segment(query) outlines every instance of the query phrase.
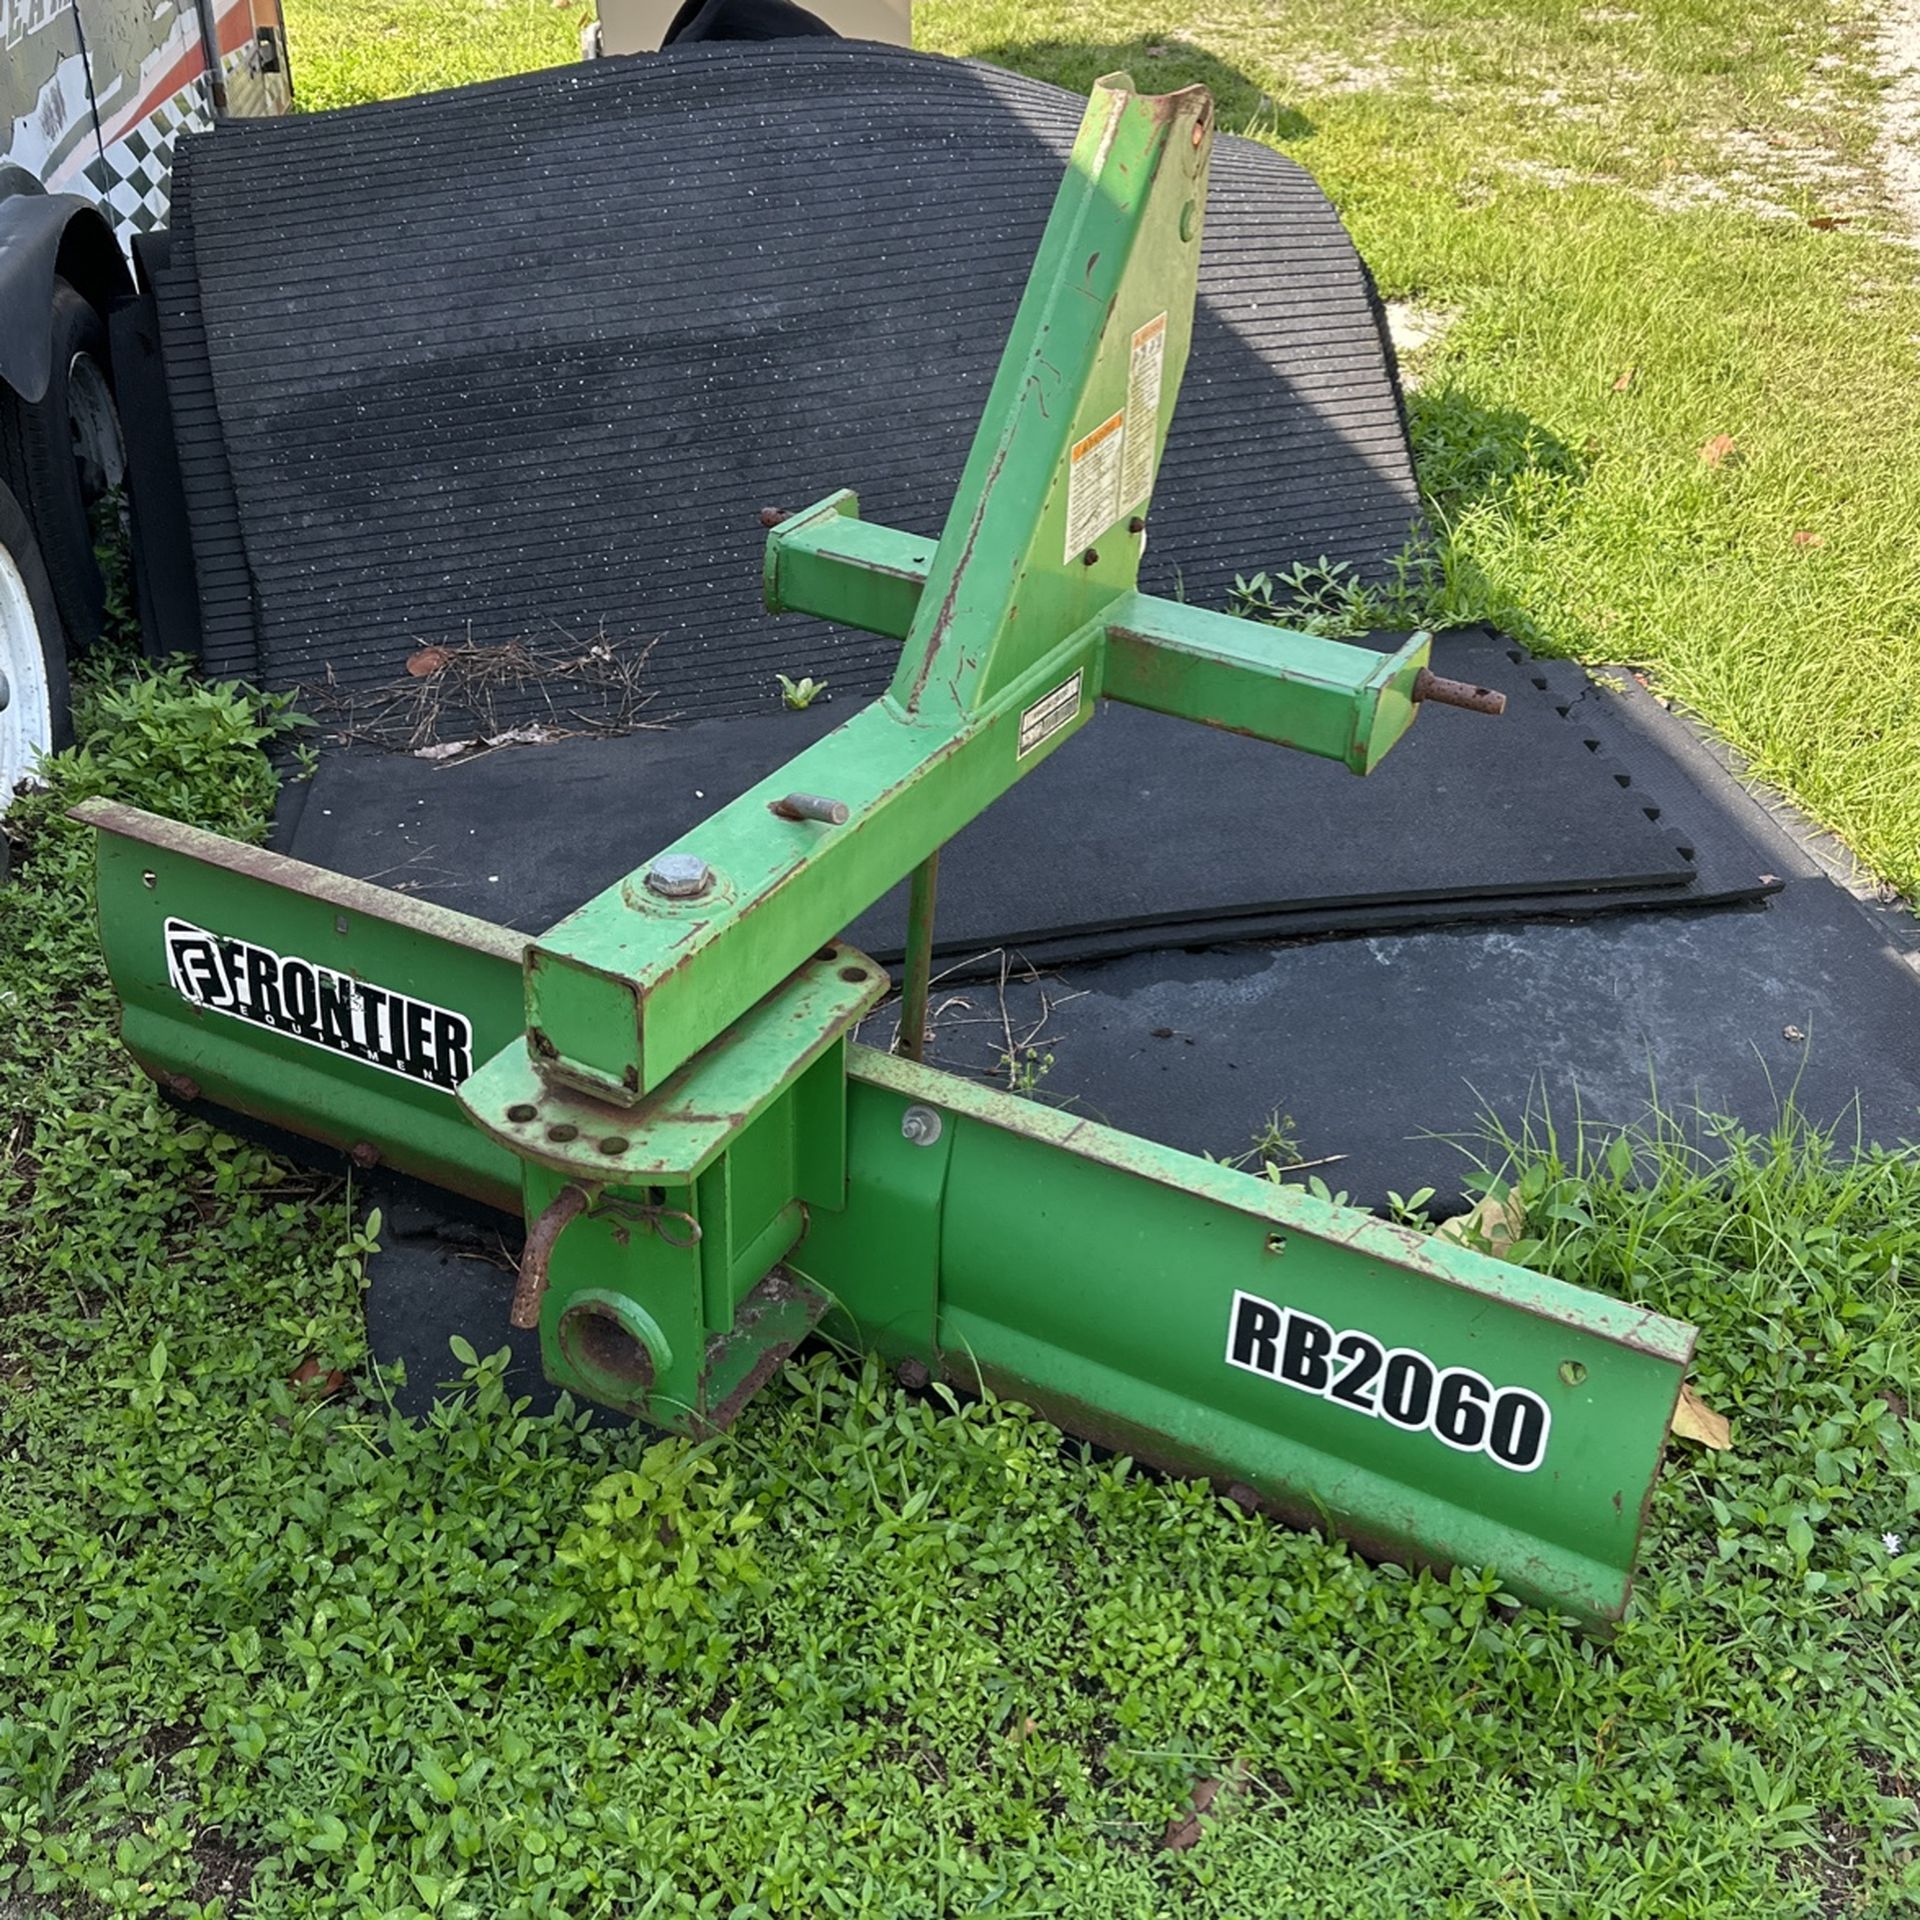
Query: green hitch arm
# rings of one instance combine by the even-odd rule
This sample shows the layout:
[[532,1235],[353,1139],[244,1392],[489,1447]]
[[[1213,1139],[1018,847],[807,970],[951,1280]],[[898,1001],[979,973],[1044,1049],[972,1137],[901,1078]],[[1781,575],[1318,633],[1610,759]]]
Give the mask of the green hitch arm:
[[[1148,503],[1189,347],[1213,113],[1203,88],[1143,99],[1120,77],[1096,87],[941,537],[932,545],[858,521],[853,495],[840,493],[772,526],[762,584],[769,606],[796,606],[887,633],[906,627],[902,658],[887,694],[662,854],[699,884],[669,898],[645,871],[600,894],[537,941],[528,967],[527,1032],[545,1074],[616,1104],[637,1105],[742,1016],[767,990],[1091,719],[1102,691],[1370,768],[1411,723],[1429,646],[1420,634],[1391,657],[1302,634],[1272,632],[1139,593],[1137,576]],[[782,796],[796,789],[837,802],[845,819],[827,831],[783,815]]]
[[1137,589],[1141,533],[1189,341],[1213,115],[1204,90],[1142,99],[1120,78],[1096,88],[946,526],[937,542],[861,523],[851,493],[771,519],[765,596],[904,638],[890,691],[772,777],[536,940],[100,801],[76,810],[98,830],[101,934],[130,1050],[166,1086],[523,1213],[532,1231],[515,1316],[537,1323],[549,1377],[674,1432],[723,1429],[806,1336],[822,1324],[952,1381],[1018,1394],[1064,1425],[1396,1556],[1496,1565],[1515,1592],[1600,1620],[1624,1607],[1635,1539],[1694,1339],[1691,1329],[1223,1168],[858,1047],[850,1036],[889,984],[838,932],[910,870],[928,921],[942,842],[1091,719],[1103,694],[1371,769],[1429,698],[1492,709],[1498,696],[1434,679],[1423,634],[1389,655],[1160,601]]

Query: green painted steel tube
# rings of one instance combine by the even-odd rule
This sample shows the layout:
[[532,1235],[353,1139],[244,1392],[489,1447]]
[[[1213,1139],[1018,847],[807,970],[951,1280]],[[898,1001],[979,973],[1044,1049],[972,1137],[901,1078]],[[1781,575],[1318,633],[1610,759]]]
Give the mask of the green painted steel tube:
[[[530,949],[526,993],[526,1028],[552,1076],[615,1103],[633,1104],[668,1079],[946,840],[1087,723],[1098,693],[1103,634],[1094,627],[1069,638],[990,712],[947,729],[912,722],[884,699],[871,704],[676,842],[669,851],[697,856],[714,874],[711,889],[693,901],[659,900],[634,877],[607,889],[544,934]],[[772,804],[796,789],[845,801],[851,817],[841,826],[779,818]]]
[[812,613],[893,639],[904,639],[911,627],[935,549],[935,541],[859,519],[857,496],[844,489],[780,522],[766,545],[762,594],[767,611]]
[[1419,632],[1391,654],[1135,593],[1109,611],[1105,691],[1110,698],[1340,761],[1357,774],[1368,773],[1414,722],[1414,680],[1429,658],[1430,636]]
[[1627,1602],[1635,1544],[1695,1335],[1682,1324],[1104,1127],[861,1048],[850,1058],[851,1194],[844,1215],[817,1218],[789,1263],[830,1293],[867,1343],[924,1357],[959,1386],[981,1385],[1030,1404],[1069,1431],[1172,1468],[1242,1485],[1289,1520],[1329,1526],[1379,1556],[1497,1567],[1516,1595],[1594,1620],[1617,1619]]

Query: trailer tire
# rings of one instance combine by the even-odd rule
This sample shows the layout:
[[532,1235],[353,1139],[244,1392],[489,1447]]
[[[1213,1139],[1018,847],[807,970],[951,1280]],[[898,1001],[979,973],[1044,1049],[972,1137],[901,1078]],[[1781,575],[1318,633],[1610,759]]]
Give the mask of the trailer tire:
[[67,664],[58,607],[30,520],[12,492],[0,484],[0,815],[41,755],[71,744],[71,718]]
[[99,636],[105,607],[105,587],[94,549],[92,508],[105,493],[125,481],[126,456],[112,387],[106,328],[100,313],[64,279],[56,278],[51,306],[52,369],[46,393],[31,404],[0,388],[0,483],[10,488],[30,519],[69,644],[82,648]]

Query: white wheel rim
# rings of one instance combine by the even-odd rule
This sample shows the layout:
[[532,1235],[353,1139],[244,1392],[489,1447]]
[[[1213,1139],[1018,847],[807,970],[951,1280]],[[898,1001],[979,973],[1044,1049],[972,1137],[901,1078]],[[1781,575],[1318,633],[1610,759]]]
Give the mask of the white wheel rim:
[[39,628],[23,577],[10,552],[0,546],[0,683],[0,804],[3,812],[16,791],[34,770],[41,756],[51,749],[53,716],[49,681]]

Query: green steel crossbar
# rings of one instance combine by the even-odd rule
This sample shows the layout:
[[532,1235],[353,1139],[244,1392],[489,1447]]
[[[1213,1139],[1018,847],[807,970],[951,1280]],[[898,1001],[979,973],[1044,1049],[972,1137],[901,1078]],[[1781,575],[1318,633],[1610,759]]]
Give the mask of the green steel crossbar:
[[1147,511],[1190,336],[1212,129],[1205,90],[1141,97],[1119,76],[1096,87],[945,527],[937,542],[862,522],[851,492],[770,519],[764,599],[902,640],[901,663],[885,696],[536,940],[104,801],[77,810],[98,829],[101,933],[131,1052],[169,1088],[523,1213],[529,1225],[513,1319],[538,1329],[550,1378],[676,1432],[719,1430],[821,1325],[932,1376],[1018,1395],[1066,1427],[1391,1555],[1496,1565],[1515,1592],[1601,1620],[1624,1608],[1642,1514],[1693,1345],[1692,1329],[1313,1198],[856,1045],[850,1036],[889,982],[839,931],[906,875],[915,879],[902,1046],[918,1052],[940,845],[1090,719],[1106,696],[1371,769],[1431,698],[1497,712],[1498,697],[1432,676],[1424,634],[1389,655],[1155,599],[1136,586]]

